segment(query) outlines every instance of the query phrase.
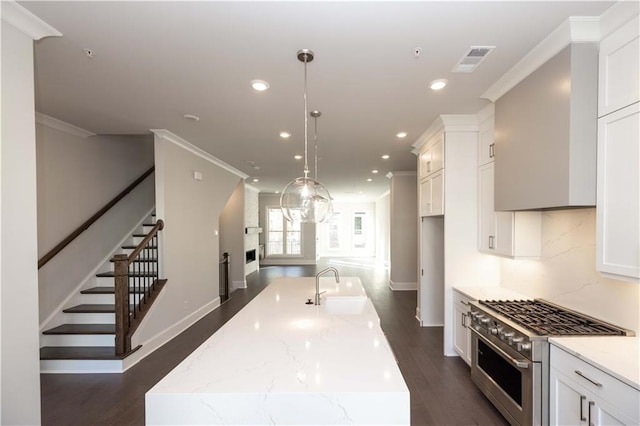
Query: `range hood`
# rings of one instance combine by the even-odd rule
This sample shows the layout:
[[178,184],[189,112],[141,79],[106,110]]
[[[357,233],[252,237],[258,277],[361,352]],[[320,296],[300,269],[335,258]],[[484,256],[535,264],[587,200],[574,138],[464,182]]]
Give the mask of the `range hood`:
[[502,211],[535,210],[596,206],[597,102],[598,43],[572,43],[545,63],[496,101],[495,108],[495,210]]

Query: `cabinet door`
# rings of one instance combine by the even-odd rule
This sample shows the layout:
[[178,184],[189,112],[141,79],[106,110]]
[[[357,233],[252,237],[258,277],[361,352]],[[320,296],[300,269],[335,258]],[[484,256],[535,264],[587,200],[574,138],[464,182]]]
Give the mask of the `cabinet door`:
[[420,216],[428,216],[430,212],[431,206],[431,179],[427,179],[420,182]]
[[455,317],[454,322],[454,348],[466,363],[470,364],[469,357],[469,332],[466,326],[467,320],[467,309],[462,307],[456,303],[454,306],[454,313]]
[[479,188],[479,231],[478,246],[480,251],[485,252],[493,253],[495,245],[496,225],[496,214],[494,210],[494,163],[489,163],[479,168],[478,174]]
[[640,278],[640,177],[638,163],[640,156],[640,107],[637,103],[599,119],[598,126],[598,166],[596,251],[597,270],[604,272],[630,277]]
[[429,172],[433,173],[443,169],[444,165],[444,155],[443,151],[444,147],[444,135],[440,135],[437,140],[434,144],[429,150],[431,155]]
[[433,174],[431,178],[431,204],[430,215],[444,215],[444,178],[442,170],[438,172]]
[[494,161],[495,152],[494,151],[495,146],[494,139],[494,121],[493,116],[479,125],[479,142],[478,161],[478,165],[481,166],[487,163]]
[[588,418],[592,424],[596,426],[605,425],[609,426],[618,425],[633,425],[637,423],[627,417],[617,409],[606,402],[595,398],[589,401],[589,409]]
[[496,212],[496,227],[495,250],[496,253],[508,256],[514,256],[514,212]]
[[607,37],[600,43],[599,72],[598,116],[603,116],[640,100],[640,68],[639,64],[640,40],[639,36],[640,18],[637,17]]
[[583,389],[554,368],[550,368],[550,394],[549,392],[550,403],[549,409],[550,415],[550,425],[556,425],[560,426],[571,425],[587,425],[588,407],[587,394]]

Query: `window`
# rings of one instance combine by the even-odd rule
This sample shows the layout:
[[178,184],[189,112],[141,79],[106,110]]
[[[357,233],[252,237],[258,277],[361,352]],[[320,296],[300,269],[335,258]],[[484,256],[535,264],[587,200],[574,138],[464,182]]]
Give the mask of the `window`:
[[268,216],[267,220],[268,226],[267,255],[297,255],[301,254],[301,232],[300,223],[294,223],[287,221],[284,217],[280,208],[268,208],[267,212]]
[[364,224],[366,213],[364,212],[354,212],[353,235],[353,244],[354,248],[365,248],[366,245]]
[[328,228],[329,230],[329,250],[339,250],[341,247],[340,241],[341,239],[341,216],[340,212],[335,212],[330,220]]

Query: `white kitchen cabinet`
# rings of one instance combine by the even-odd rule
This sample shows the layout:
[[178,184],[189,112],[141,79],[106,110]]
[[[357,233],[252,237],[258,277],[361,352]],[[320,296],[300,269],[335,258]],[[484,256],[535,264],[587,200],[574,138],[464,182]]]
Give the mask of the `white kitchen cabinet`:
[[550,425],[637,425],[640,421],[640,415],[638,411],[638,401],[640,397],[640,392],[588,363],[551,344],[550,355],[550,387],[549,391],[550,403]]
[[444,177],[441,169],[440,171],[432,174],[420,182],[420,216],[435,216],[444,214]]
[[599,62],[598,115],[600,117],[618,110],[631,104],[640,101],[640,60],[639,56],[640,48],[640,18],[636,17],[600,42]]
[[479,217],[478,248],[482,252],[514,258],[538,258],[541,254],[541,212],[495,212],[494,207],[494,162],[489,162],[479,168],[478,174],[479,190]]
[[454,349],[467,364],[471,366],[471,334],[467,326],[469,322],[469,298],[454,289],[453,295],[454,305],[454,309],[453,311],[455,316],[454,321]]
[[439,133],[430,140],[425,151],[420,156],[420,169],[419,174],[421,179],[441,170],[444,166],[444,155],[443,150],[444,148],[443,143],[444,135],[443,133]]
[[478,161],[478,165],[481,166],[490,162],[494,161],[495,156],[494,129],[494,118],[492,115],[490,118],[482,122],[479,126],[479,142]]

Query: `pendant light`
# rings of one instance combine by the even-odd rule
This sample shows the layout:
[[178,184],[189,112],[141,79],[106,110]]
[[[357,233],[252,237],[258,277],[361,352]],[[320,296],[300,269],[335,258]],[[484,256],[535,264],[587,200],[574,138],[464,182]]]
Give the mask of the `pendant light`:
[[[314,170],[315,174],[314,179],[318,182],[318,137],[317,124],[317,120],[322,114],[319,110],[314,110],[309,113],[314,119],[314,148],[315,168]],[[329,209],[324,219],[321,220],[321,222],[329,222],[334,213],[332,200],[333,199],[329,198]]]
[[280,205],[284,216],[288,221],[306,223],[317,223],[326,219],[330,210],[330,195],[326,187],[315,179],[309,177],[308,158],[308,117],[307,94],[307,64],[314,60],[314,54],[311,50],[303,49],[297,52],[297,56],[298,60],[304,63],[304,156],[305,162],[303,172],[304,176],[297,178],[286,185],[282,192],[280,200]]

